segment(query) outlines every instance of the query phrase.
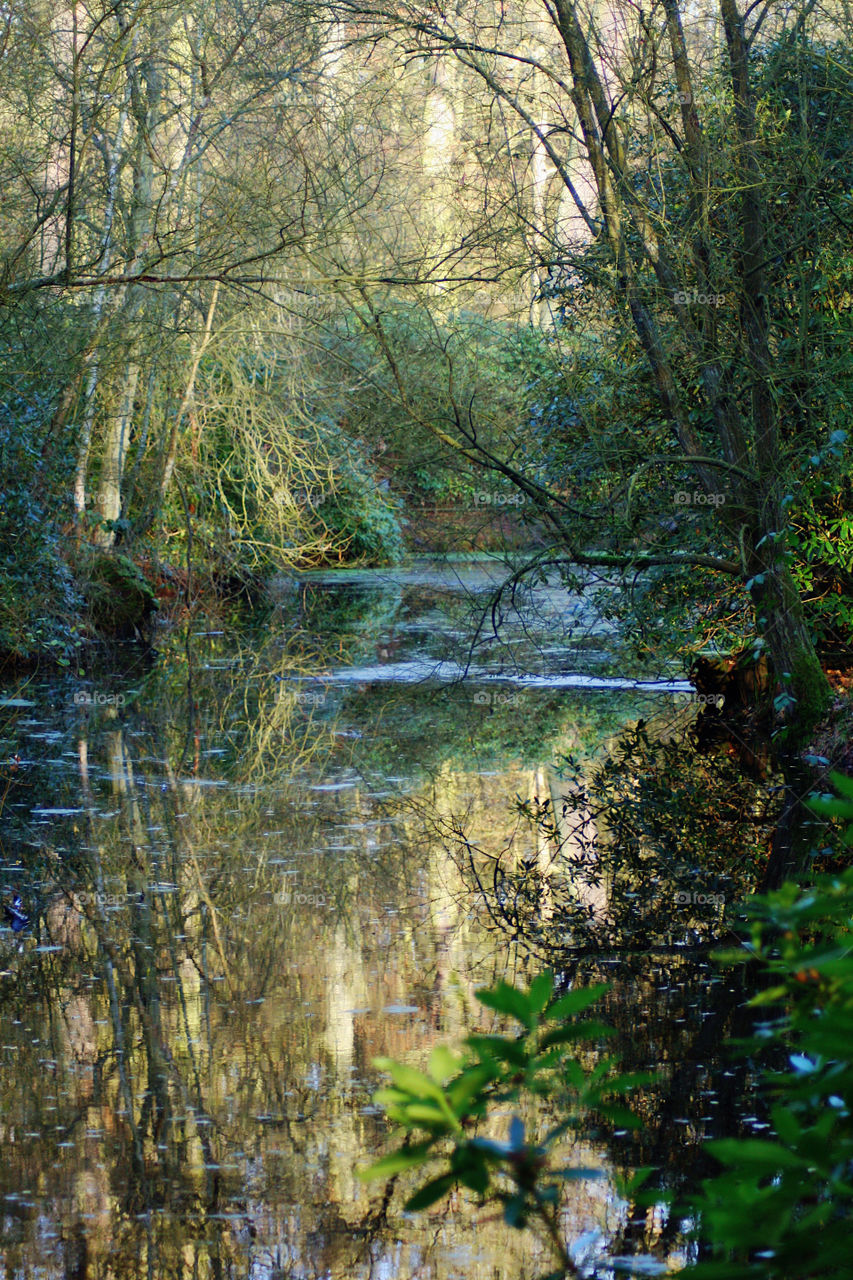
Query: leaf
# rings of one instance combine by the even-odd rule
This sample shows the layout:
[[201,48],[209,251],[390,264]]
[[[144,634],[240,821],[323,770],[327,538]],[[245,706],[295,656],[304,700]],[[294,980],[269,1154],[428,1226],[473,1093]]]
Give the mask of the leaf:
[[472,1035],[466,1038],[466,1044],[482,1056],[494,1058],[508,1062],[512,1065],[522,1067],[526,1065],[529,1056],[521,1040],[500,1036]]
[[655,1082],[657,1078],[654,1072],[643,1072],[639,1071],[619,1074],[606,1081],[607,1092],[622,1093],[630,1092],[638,1088]]
[[451,1104],[459,1114],[465,1104],[469,1102],[489,1084],[494,1078],[494,1072],[490,1066],[484,1064],[468,1069],[448,1086],[447,1095]]
[[547,1032],[540,1043],[542,1049],[582,1039],[602,1039],[610,1037],[616,1034],[614,1029],[597,1021],[586,1021],[564,1025]]
[[841,773],[837,771],[833,771],[830,775],[830,780],[838,792],[843,796],[853,800],[853,777]]
[[430,1056],[428,1071],[431,1078],[440,1085],[452,1076],[456,1075],[462,1066],[462,1060],[445,1045],[436,1045]]
[[360,1181],[369,1181],[381,1178],[389,1178],[404,1170],[416,1167],[424,1163],[429,1158],[434,1139],[430,1139],[426,1142],[400,1149],[385,1156],[365,1168],[355,1170]]
[[475,993],[479,1002],[500,1013],[508,1014],[524,1025],[527,1029],[531,1028],[533,1022],[532,1007],[529,998],[519,989],[501,980],[495,987],[487,989],[479,989]]
[[658,1166],[645,1166],[635,1169],[630,1176],[621,1180],[619,1186],[620,1194],[625,1197],[629,1198],[638,1192],[656,1170]]
[[532,1011],[538,1014],[547,1006],[552,997],[554,986],[554,976],[552,972],[547,970],[537,976],[529,986],[528,997]]
[[438,1085],[423,1073],[407,1065],[388,1058],[383,1057],[374,1059],[374,1064],[378,1069],[387,1071],[398,1088],[417,1098],[431,1098],[439,1102],[443,1097],[442,1092]]
[[777,1105],[771,1108],[771,1118],[776,1131],[784,1143],[791,1147],[795,1146],[800,1139],[802,1131],[790,1108]]
[[587,1082],[586,1074],[580,1064],[573,1060],[569,1060],[564,1065],[564,1072],[570,1084],[575,1090],[580,1091],[586,1086]]
[[784,999],[788,993],[787,987],[780,985],[765,990],[752,998],[747,1002],[750,1007],[759,1007],[770,1004],[775,1004]]
[[491,1139],[480,1137],[470,1139],[468,1145],[491,1159],[504,1161],[512,1151],[510,1144]]
[[520,1117],[514,1115],[510,1121],[509,1132],[509,1141],[511,1149],[518,1151],[524,1147],[525,1139],[525,1133],[524,1124]]
[[443,1129],[455,1127],[442,1108],[419,1102],[411,1103],[404,1109],[409,1120],[431,1127],[439,1127]]
[[556,1020],[571,1016],[581,1012],[592,1004],[604,994],[609,988],[609,984],[595,984],[588,987],[575,989],[566,993],[560,997],[546,1009],[545,1016],[550,1020]]
[[464,1186],[481,1195],[485,1193],[489,1186],[490,1177],[488,1168],[484,1160],[480,1159],[473,1161],[469,1161],[465,1166],[455,1170],[458,1181]]
[[721,1163],[738,1167],[748,1166],[773,1172],[786,1168],[800,1168],[807,1167],[806,1161],[782,1145],[761,1139],[718,1139],[707,1142],[707,1148]]
[[392,1106],[400,1103],[407,1102],[411,1099],[411,1094],[392,1088],[385,1088],[376,1091],[373,1095],[373,1102],[378,1105],[383,1107]]
[[404,1207],[407,1211],[414,1212],[420,1211],[431,1206],[439,1200],[449,1191],[453,1188],[457,1181],[456,1175],[446,1174],[438,1177],[425,1184],[407,1200]]
[[617,1105],[606,1103],[600,1103],[598,1109],[610,1120],[621,1127],[627,1129],[637,1130],[643,1127],[643,1121],[628,1109]]
[[523,1227],[526,1221],[525,1202],[523,1197],[519,1195],[515,1195],[508,1199],[504,1206],[504,1220],[509,1226],[519,1229]]

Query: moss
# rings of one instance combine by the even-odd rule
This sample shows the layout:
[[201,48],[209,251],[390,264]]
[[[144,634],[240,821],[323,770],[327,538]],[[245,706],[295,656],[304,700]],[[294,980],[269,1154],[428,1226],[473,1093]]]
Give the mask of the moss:
[[796,702],[792,710],[791,717],[784,730],[786,741],[795,746],[803,744],[813,733],[816,726],[824,715],[832,699],[832,691],[826,676],[813,654],[801,654],[792,665],[791,680],[785,682],[786,686],[796,691]]

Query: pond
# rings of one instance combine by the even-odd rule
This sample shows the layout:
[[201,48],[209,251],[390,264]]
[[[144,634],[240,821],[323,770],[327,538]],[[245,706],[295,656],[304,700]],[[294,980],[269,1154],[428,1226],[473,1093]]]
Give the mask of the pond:
[[590,1275],[612,1275],[614,1257],[674,1270],[686,1258],[685,1223],[660,1210],[636,1215],[616,1189],[617,1175],[654,1163],[660,1187],[683,1189],[707,1170],[697,1143],[712,1134],[765,1126],[741,1066],[720,1057],[720,1040],[744,1015],[740,981],[716,970],[703,944],[702,913],[716,913],[718,880],[679,911],[667,876],[599,865],[584,779],[597,761],[618,759],[620,786],[637,789],[639,773],[618,744],[640,724],[672,744],[692,712],[681,672],[638,669],[605,623],[554,580],[501,592],[505,566],[485,560],[410,563],[395,570],[316,573],[275,583],[263,618],[164,635],[155,655],[129,645],[87,672],[8,680],[1,691],[3,878],[6,924],[0,931],[1,1277],[193,1278],[532,1277],[550,1269],[539,1244],[457,1198],[413,1218],[355,1172],[388,1145],[388,1126],[370,1099],[381,1080],[372,1060],[386,1054],[422,1065],[434,1043],[456,1042],[474,1025],[493,1025],[473,993],[501,977],[518,982],[550,962],[562,986],[605,978],[612,984],[600,1013],[617,1030],[612,1044],[590,1044],[589,1060],[616,1050],[627,1065],[660,1072],[641,1100],[644,1130],[579,1129],[568,1156],[602,1175],[572,1183],[563,1222],[576,1261]]

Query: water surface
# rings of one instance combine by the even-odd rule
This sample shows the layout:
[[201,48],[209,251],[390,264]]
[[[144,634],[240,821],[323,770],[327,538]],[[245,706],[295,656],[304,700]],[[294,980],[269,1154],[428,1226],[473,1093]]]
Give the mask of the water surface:
[[477,1021],[492,1026],[473,993],[499,978],[524,980],[547,960],[564,983],[610,978],[606,1010],[628,1065],[660,1068],[662,1080],[646,1096],[647,1128],[640,1137],[589,1127],[570,1142],[568,1156],[603,1175],[571,1185],[564,1230],[587,1274],[612,1275],[612,1256],[654,1257],[672,1269],[686,1256],[681,1222],[656,1214],[637,1216],[616,1192],[615,1177],[641,1163],[659,1163],[662,1184],[679,1185],[703,1170],[696,1143],[746,1102],[741,1075],[718,1060],[719,1040],[743,1001],[691,943],[689,913],[647,946],[572,950],[566,903],[610,921],[616,882],[581,881],[524,815],[523,805],[585,819],[561,760],[583,771],[639,719],[671,731],[686,684],[678,671],[640,670],[627,659],[608,627],[556,581],[501,591],[504,567],[479,561],[414,564],[397,570],[338,572],[279,582],[262,624],[192,624],[186,636],[163,637],[158,657],[128,647],[95,671],[9,682],[2,691],[3,900],[19,892],[31,926],[0,929],[0,1202],[3,1216],[0,1276],[163,1278],[533,1277],[550,1269],[544,1249],[456,1197],[430,1214],[407,1217],[355,1171],[388,1144],[388,1128],[372,1103],[378,1054],[423,1064],[434,1043],[457,1040]]

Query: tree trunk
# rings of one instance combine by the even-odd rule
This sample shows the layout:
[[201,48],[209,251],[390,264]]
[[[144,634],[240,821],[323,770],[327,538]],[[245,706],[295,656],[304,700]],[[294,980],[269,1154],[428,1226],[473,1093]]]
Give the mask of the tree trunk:
[[787,694],[790,700],[786,706],[779,703],[783,721],[788,723],[794,737],[805,737],[824,711],[831,695],[831,690],[822,668],[806,623],[803,606],[788,564],[781,558],[763,559],[758,551],[750,557],[751,584],[749,588],[755,610],[758,634],[764,639],[766,653],[783,695]]
[[[140,370],[137,364],[128,362],[120,388],[117,403],[106,424],[99,490],[97,501],[99,514],[104,521],[116,521],[121,513],[121,487],[129,439],[134,403]],[[96,534],[96,544],[102,547],[111,547],[115,540],[115,531],[100,526]]]

